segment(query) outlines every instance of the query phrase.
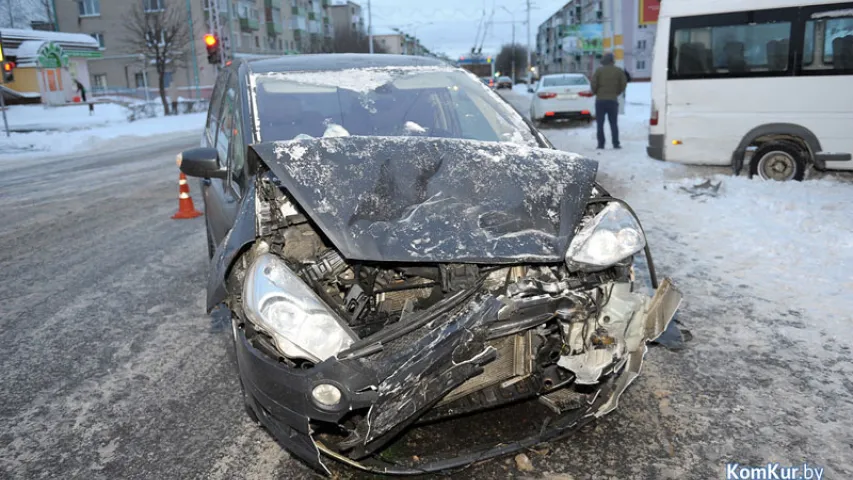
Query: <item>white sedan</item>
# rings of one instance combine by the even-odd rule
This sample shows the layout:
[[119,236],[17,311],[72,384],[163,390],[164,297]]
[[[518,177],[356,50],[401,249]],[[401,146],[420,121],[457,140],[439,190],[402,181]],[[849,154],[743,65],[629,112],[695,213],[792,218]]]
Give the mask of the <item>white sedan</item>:
[[532,121],[542,123],[554,120],[565,119],[580,119],[591,121],[594,107],[594,96],[591,90],[591,86],[586,76],[582,74],[570,74],[553,74],[543,76],[538,83],[529,90],[534,94],[530,108],[530,117]]

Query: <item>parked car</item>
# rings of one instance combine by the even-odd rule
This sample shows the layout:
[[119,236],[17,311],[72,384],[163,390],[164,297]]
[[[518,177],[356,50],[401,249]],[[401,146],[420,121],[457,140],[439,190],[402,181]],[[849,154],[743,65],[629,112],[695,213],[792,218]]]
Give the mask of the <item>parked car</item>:
[[511,89],[513,85],[512,79],[510,77],[506,76],[500,76],[498,79],[497,83],[497,87],[498,89],[507,88]]
[[[210,269],[207,284],[207,310],[223,305],[231,315],[230,330],[246,412],[298,458],[324,472],[321,454],[376,473],[418,474],[455,467],[509,453],[564,435],[614,409],[621,394],[640,371],[647,344],[668,327],[682,296],[668,279],[658,285],[644,231],[632,209],[596,183],[597,162],[555,149],[517,111],[462,70],[429,58],[391,55],[326,54],[235,62],[222,70],[214,88],[202,146],[182,152],[177,159],[182,173],[202,179]],[[495,407],[524,410],[525,423],[495,421]],[[430,441],[411,444],[399,438],[425,429]]]
[[534,122],[543,123],[556,120],[577,119],[591,121],[594,108],[594,98],[589,81],[584,74],[553,74],[544,75],[532,90],[533,96],[530,107],[530,117]]

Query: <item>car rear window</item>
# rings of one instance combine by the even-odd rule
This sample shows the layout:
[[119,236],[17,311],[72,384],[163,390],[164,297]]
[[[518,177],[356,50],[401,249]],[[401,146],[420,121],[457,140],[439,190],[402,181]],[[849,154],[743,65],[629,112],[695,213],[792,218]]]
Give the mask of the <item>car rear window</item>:
[[587,79],[582,76],[559,76],[557,77],[547,77],[543,78],[543,86],[547,87],[554,86],[572,86],[587,85],[588,83]]
[[465,72],[449,68],[422,68],[358,69],[342,71],[259,74],[255,76],[257,105],[261,142],[290,140],[294,138],[355,135],[366,136],[415,136],[457,138],[485,141],[502,141],[531,146],[538,144],[520,114],[502,102],[492,90]]

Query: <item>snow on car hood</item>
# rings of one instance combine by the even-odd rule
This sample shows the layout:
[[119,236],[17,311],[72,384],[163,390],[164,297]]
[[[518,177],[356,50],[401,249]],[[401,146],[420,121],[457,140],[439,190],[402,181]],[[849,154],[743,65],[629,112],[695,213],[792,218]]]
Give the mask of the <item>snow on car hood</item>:
[[560,262],[580,220],[594,183],[598,163],[574,154],[507,143],[415,137],[369,137],[352,136],[264,143],[252,147],[281,182],[282,186],[348,260],[444,263],[468,262],[473,263]]

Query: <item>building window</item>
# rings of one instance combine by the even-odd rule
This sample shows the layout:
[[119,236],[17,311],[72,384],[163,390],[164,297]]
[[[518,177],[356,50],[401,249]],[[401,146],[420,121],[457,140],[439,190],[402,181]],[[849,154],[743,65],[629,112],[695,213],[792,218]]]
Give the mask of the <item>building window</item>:
[[646,49],[646,40],[638,40],[637,44],[637,48],[638,50],[642,50]]
[[160,30],[159,37],[155,31],[148,31],[146,34],[146,39],[149,45],[149,46],[153,46],[154,42],[157,42],[157,45],[161,47],[165,46],[166,42],[165,41],[165,30]]
[[100,15],[100,4],[99,0],[79,0],[78,6],[79,8],[79,16],[96,16]]
[[255,43],[255,47],[258,48],[260,47],[259,37],[257,36],[254,37]]
[[99,89],[105,89],[107,86],[107,74],[94,74],[93,77],[92,87]]
[[143,0],[144,10],[147,12],[152,12],[161,11],[165,9],[164,4],[164,0]]
[[645,61],[643,60],[637,60],[636,63],[636,69],[639,70],[644,70],[645,68]]
[[92,33],[91,36],[97,40],[99,44],[100,49],[102,50],[105,48],[104,35],[103,33]]
[[145,88],[146,79],[143,73],[140,72],[135,74],[135,82],[136,88]]

